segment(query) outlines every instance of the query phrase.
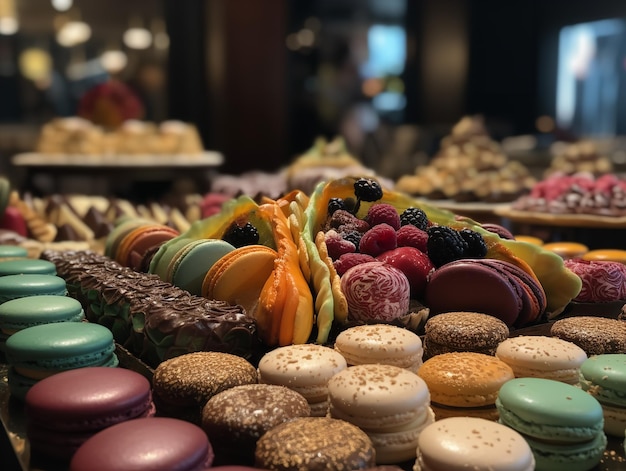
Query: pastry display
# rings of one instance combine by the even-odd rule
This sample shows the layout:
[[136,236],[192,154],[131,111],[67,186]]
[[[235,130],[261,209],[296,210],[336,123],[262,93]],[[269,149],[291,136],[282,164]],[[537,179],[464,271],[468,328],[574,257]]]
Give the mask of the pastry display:
[[396,183],[396,190],[412,195],[435,200],[450,199],[460,202],[505,202],[512,201],[529,191],[536,180],[524,165],[507,157],[499,144],[489,136],[480,118],[476,117],[465,117],[453,127],[451,134],[443,139],[438,153],[433,157],[428,165],[417,167],[414,174],[401,176]]
[[329,416],[356,425],[369,436],[375,449],[376,464],[389,464],[398,463],[415,458],[417,442],[420,433],[425,427],[434,422],[434,415],[430,405],[430,394],[425,382],[418,376],[406,369],[384,364],[365,364],[348,367],[331,378],[328,384]]
[[579,384],[580,367],[587,358],[587,353],[575,344],[556,337],[540,336],[516,336],[502,341],[497,348],[495,356],[509,365],[513,370],[516,377],[536,377],[550,379],[575,385]]
[[531,450],[521,434],[511,428],[490,420],[471,417],[451,417],[439,420],[425,428],[421,433],[418,442],[417,457],[413,471],[446,471],[460,469],[466,467],[478,470],[488,469],[492,471],[535,471],[535,460]]
[[153,417],[155,413],[155,406],[152,400],[151,385],[147,379],[138,373],[124,368],[86,367],[61,372],[37,382],[28,392],[25,399],[25,411],[28,425],[27,432],[31,448],[38,456],[68,461],[83,443],[98,432],[123,421],[146,417]]
[[496,403],[500,416],[500,422],[522,434],[528,443],[535,457],[537,469],[552,470],[556,466],[578,471],[586,471],[594,468],[601,460],[607,444],[607,438],[603,430],[603,418],[602,407],[598,401],[578,387],[561,382],[542,378],[517,378],[505,383],[500,389]]
[[495,404],[499,389],[514,377],[513,371],[507,364],[493,356],[471,352],[452,352],[434,356],[425,361],[418,373],[427,385],[430,392],[433,410],[437,420],[447,417],[462,416],[477,417],[490,420],[498,420],[498,414]]
[[609,157],[600,153],[596,145],[590,141],[579,141],[560,146],[559,150],[551,159],[549,167],[544,172],[544,176],[548,177],[553,174],[567,174],[569,175],[581,172],[585,172],[597,175],[613,172],[613,164]]

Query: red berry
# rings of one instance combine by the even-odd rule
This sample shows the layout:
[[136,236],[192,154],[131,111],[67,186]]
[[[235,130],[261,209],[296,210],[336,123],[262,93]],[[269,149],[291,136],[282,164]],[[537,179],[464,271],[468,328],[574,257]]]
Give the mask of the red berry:
[[397,235],[397,247],[403,247],[403,246],[416,248],[425,253],[427,252],[427,246],[428,234],[424,231],[410,224],[401,227],[396,233]]
[[429,274],[436,268],[426,254],[412,247],[398,247],[396,249],[382,253],[375,259],[391,265],[403,272],[409,281],[412,298],[420,298],[426,287]]
[[370,255],[361,253],[347,253],[340,256],[339,259],[334,261],[334,266],[337,273],[341,276],[349,269],[359,264],[367,262],[375,261],[374,257]]
[[338,259],[342,254],[348,253],[352,253],[356,251],[356,246],[351,242],[344,239],[334,230],[330,230],[325,233],[325,241],[327,248],[329,256],[334,260]]
[[351,213],[345,210],[336,210],[332,215],[329,222],[330,227],[338,230],[338,232],[347,232],[351,230],[355,230],[361,233],[363,233],[370,229],[370,225],[365,220],[361,220]]
[[392,205],[384,203],[373,204],[369,209],[365,219],[372,227],[381,223],[385,223],[397,230],[400,226],[400,217],[396,210]]
[[365,233],[361,239],[359,246],[359,251],[373,256],[376,256],[386,251],[396,248],[397,244],[396,230],[386,223],[382,223],[375,226]]

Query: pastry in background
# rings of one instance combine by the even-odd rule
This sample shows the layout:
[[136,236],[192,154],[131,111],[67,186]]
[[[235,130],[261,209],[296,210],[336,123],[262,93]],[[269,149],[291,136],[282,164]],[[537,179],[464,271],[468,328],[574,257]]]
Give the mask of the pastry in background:
[[563,144],[559,147],[553,146],[556,152],[551,161],[549,168],[545,170],[544,174],[545,178],[555,173],[571,175],[580,172],[587,172],[597,175],[613,172],[613,166],[612,162],[607,156],[600,153],[597,147],[593,142],[587,141],[580,141],[575,143]]
[[42,126],[41,132],[36,145],[36,151],[43,154],[72,154],[91,155],[100,154],[104,141],[104,131],[99,127],[88,120],[78,117],[69,117],[65,118],[56,118]]
[[517,161],[509,160],[498,143],[490,137],[480,117],[466,117],[453,127],[451,134],[442,139],[439,152],[433,157],[428,165],[417,167],[414,174],[401,176],[396,183],[396,190],[417,196],[433,199],[450,199],[461,202],[477,201],[486,202],[508,202],[527,192],[535,182],[535,179],[524,165]]
[[161,123],[158,128],[159,139],[159,143],[157,152],[165,154],[179,154],[192,155],[201,153],[204,148],[203,144],[197,129],[194,125],[176,120],[168,120]]

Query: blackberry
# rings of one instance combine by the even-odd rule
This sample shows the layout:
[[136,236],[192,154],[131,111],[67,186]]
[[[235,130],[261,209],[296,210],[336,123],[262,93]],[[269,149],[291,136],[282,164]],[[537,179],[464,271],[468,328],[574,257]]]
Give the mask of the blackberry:
[[459,233],[458,231],[446,226],[432,226],[427,229],[428,238],[427,245],[428,256],[432,262],[437,268],[447,263],[463,258],[468,246],[468,244]]
[[351,230],[341,234],[344,240],[346,240],[351,242],[356,246],[354,247],[359,247],[359,244],[361,239],[363,235],[362,233],[356,230]]
[[361,201],[372,202],[376,201],[382,198],[383,194],[382,188],[376,180],[369,178],[358,178],[354,184],[354,191],[356,198],[356,203],[352,212],[356,215],[359,210]]
[[481,234],[472,230],[468,229],[462,229],[459,233],[468,245],[468,247],[465,252],[464,255],[465,258],[484,258],[487,253],[487,246],[484,239]]
[[429,221],[427,216],[425,212],[419,208],[411,207],[405,209],[400,216],[401,226],[409,225],[410,224],[422,230],[426,231],[429,225]]
[[245,225],[241,226],[234,222],[227,230],[222,238],[225,241],[237,248],[248,245],[256,245],[259,241],[259,234],[256,228],[251,223],[247,222]]
[[339,198],[330,198],[328,202],[327,210],[328,212],[328,216],[331,216],[336,210],[340,210],[340,209],[344,210],[346,209],[345,204],[343,199]]

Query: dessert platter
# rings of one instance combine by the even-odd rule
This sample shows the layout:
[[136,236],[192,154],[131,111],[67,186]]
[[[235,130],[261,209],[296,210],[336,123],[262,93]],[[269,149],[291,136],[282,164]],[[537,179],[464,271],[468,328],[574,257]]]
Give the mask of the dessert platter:
[[[608,393],[610,387],[625,388],[618,375],[602,388],[593,387],[593,367],[583,368],[586,360],[611,356],[614,370],[626,364],[624,309],[592,316],[583,306],[625,303],[626,266],[617,262],[569,260],[539,246],[514,240],[504,228],[486,225],[381,186],[373,177],[345,177],[318,184],[313,192],[292,191],[276,199],[241,196],[225,201],[218,212],[177,228],[143,218],[119,217],[98,250],[45,247],[36,257],[55,266],[55,275],[25,274],[0,276],[0,350],[4,353],[0,399],[3,425],[22,469],[78,469],[88,457],[124,439],[121,431],[161,417],[203,429],[210,442],[185,443],[205,465],[244,464],[266,469],[284,469],[277,463],[290,462],[286,469],[365,469],[384,464],[407,470],[439,462],[448,470],[455,455],[439,434],[444,429],[480,428],[485,437],[505,436],[518,445],[469,458],[482,467],[486,455],[495,463],[515,455],[515,469],[533,469],[535,463],[564,459],[572,470],[612,470],[625,468],[623,426],[604,433],[605,417],[625,406]],[[98,404],[97,424],[86,434],[73,421],[51,420],[62,412],[82,424],[94,421],[94,408],[81,409],[70,395],[52,405],[43,399],[50,384],[115,366],[131,371],[150,382],[150,401],[142,388],[140,404],[120,422],[120,404]],[[48,321],[18,308],[36,295],[75,299],[83,312]],[[498,348],[511,338],[521,342],[529,335],[537,341],[522,343],[524,349],[555,353],[553,362],[528,361],[533,377],[516,375],[511,364],[519,358]],[[518,392],[501,390],[514,381],[525,382],[533,410],[520,411]],[[586,435],[553,440],[550,430],[562,436],[563,421]],[[52,294],[41,276],[63,280],[66,292]],[[546,364],[568,370],[567,381],[548,378]],[[568,418],[564,397],[570,397],[580,413]],[[41,437],[57,433],[59,446],[52,450]],[[457,451],[486,445],[459,439]],[[533,416],[531,431],[511,416]],[[581,387],[566,382],[590,369]],[[555,392],[549,403],[533,399],[546,393]],[[57,460],[41,458],[55,454],[66,463],[55,468]],[[116,382],[103,386],[124,395]],[[104,395],[85,392],[82,402]]]

